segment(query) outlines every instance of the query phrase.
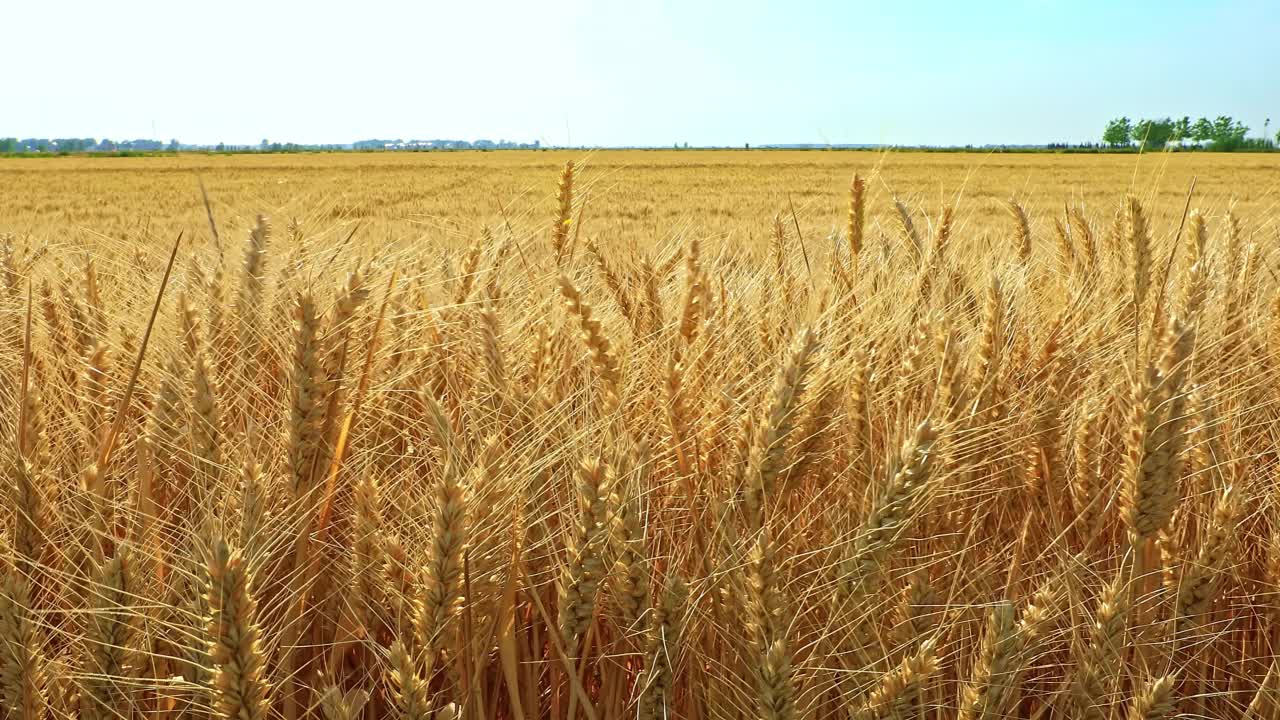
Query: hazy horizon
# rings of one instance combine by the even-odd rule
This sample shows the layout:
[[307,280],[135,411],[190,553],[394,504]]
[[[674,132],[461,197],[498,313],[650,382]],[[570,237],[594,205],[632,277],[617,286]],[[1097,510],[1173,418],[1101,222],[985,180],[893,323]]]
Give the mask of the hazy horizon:
[[363,139],[501,139],[561,146],[729,146],[776,144],[984,145],[1098,141],[1107,118],[1232,114],[1260,134],[1267,117],[1280,116],[1279,58],[1269,45],[1280,30],[1280,14],[1260,0],[1231,0],[1206,9],[1186,0],[1150,7],[1114,7],[1100,0],[989,4],[981,11],[908,2],[885,8],[873,3],[657,3],[627,8],[575,0],[528,5],[495,1],[425,7],[405,0],[371,0],[361,4],[227,1],[212,15],[154,0],[122,0],[108,16],[85,0],[54,0],[6,8],[12,28],[0,53],[6,67],[30,71],[8,83],[0,136],[176,139],[192,144],[280,142],[345,143]]

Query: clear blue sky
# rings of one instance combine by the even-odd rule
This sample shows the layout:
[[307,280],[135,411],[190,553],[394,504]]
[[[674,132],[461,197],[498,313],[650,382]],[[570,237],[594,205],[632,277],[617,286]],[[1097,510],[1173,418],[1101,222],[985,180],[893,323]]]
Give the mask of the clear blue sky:
[[1117,0],[1028,0],[1024,2],[840,2],[497,0],[327,2],[323,0],[115,0],[14,0],[4,4],[0,64],[7,76],[0,100],[0,136],[175,137],[185,142],[343,142],[364,138],[499,138],[593,145],[752,144],[793,142],[943,144],[1096,140],[1109,116],[1234,115],[1260,133],[1265,117],[1280,119],[1280,0],[1125,2]]

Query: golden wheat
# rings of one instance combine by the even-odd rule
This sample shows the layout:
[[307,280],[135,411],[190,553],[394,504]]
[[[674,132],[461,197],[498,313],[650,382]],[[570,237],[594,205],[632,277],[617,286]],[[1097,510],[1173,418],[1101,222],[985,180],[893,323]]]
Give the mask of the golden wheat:
[[[923,206],[888,183],[893,157],[798,204],[775,202],[749,221],[677,225],[667,190],[638,200],[649,212],[622,221],[608,165],[585,158],[538,182],[538,213],[503,206],[435,239],[357,237],[345,223],[298,218],[281,237],[246,206],[247,223],[200,210],[201,231],[183,235],[166,270],[156,243],[110,224],[86,254],[32,224],[0,239],[0,458],[7,501],[0,510],[0,702],[11,717],[451,718],[883,718],[887,719],[1273,717],[1280,643],[1280,461],[1275,450],[1280,368],[1274,208],[1256,198],[1226,211],[1211,199],[1115,186],[1061,203],[1004,188],[975,200],[961,192]],[[781,179],[819,176],[836,161],[816,153],[807,164],[780,154]],[[0,227],[32,217],[26,210],[0,214]],[[395,196],[377,181],[363,197]]]

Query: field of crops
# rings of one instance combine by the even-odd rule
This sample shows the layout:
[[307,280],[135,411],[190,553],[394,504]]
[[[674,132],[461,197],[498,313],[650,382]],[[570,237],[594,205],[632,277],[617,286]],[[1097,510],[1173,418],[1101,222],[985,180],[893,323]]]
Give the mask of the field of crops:
[[391,239],[467,245],[485,224],[495,228],[510,222],[521,233],[543,225],[562,164],[571,159],[583,167],[576,198],[586,201],[584,232],[604,243],[634,243],[642,247],[695,235],[714,243],[726,238],[760,247],[767,243],[773,215],[794,209],[805,238],[816,245],[843,226],[848,184],[855,170],[869,178],[868,220],[872,233],[892,233],[894,195],[935,219],[945,202],[955,203],[963,235],[1000,233],[1009,229],[1002,203],[1015,195],[1026,206],[1036,229],[1048,232],[1067,204],[1109,214],[1123,195],[1133,190],[1163,224],[1181,213],[1192,177],[1197,178],[1196,206],[1220,215],[1234,199],[1239,214],[1262,221],[1276,212],[1280,181],[1274,156],[1217,154],[1085,155],[915,153],[736,151],[520,152],[489,153],[417,153],[14,159],[0,163],[0,231],[37,234],[49,242],[88,244],[107,237],[127,240],[132,248],[141,235],[156,237],[147,249],[160,256],[178,230],[199,231],[208,224],[197,183],[203,179],[219,221],[230,232],[247,232],[259,212],[269,215],[279,226],[297,218],[310,234],[341,233],[360,223],[362,245],[377,247]]
[[654,152],[324,155],[0,160],[0,560],[0,703],[11,718],[622,719],[902,720],[1280,718],[1280,206],[1280,166],[1271,155],[1172,154],[1095,156],[692,151]]

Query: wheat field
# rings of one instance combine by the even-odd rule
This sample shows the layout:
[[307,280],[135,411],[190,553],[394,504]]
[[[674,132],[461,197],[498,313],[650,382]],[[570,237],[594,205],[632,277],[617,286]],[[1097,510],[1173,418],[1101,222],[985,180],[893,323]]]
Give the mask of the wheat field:
[[0,510],[0,703],[12,718],[622,719],[902,720],[1280,718],[1280,424],[1280,215],[1271,156],[1095,156],[729,152],[513,153],[486,154],[271,156],[6,160],[0,163],[0,457],[6,495]]
[[1194,177],[1197,207],[1219,215],[1229,206],[1262,224],[1276,213],[1280,183],[1277,162],[1270,155],[1190,153],[1146,155],[1081,155],[787,151],[595,151],[260,155],[180,155],[172,157],[6,159],[0,166],[0,229],[39,236],[41,241],[80,247],[109,240],[140,246],[160,263],[172,238],[179,230],[198,231],[208,223],[197,183],[204,182],[220,225],[230,232],[248,232],[259,212],[283,225],[295,219],[311,237],[345,233],[359,225],[362,243],[380,247],[390,240],[466,246],[485,225],[496,228],[510,222],[520,233],[543,224],[562,164],[572,159],[582,169],[576,200],[585,204],[584,232],[604,244],[635,244],[642,248],[695,235],[711,244],[726,240],[758,247],[768,244],[772,216],[794,210],[805,238],[816,245],[842,227],[848,182],[856,170],[869,179],[868,222],[871,233],[893,233],[895,196],[934,219],[948,202],[957,206],[963,236],[1007,232],[1004,202],[1016,195],[1038,228],[1079,203],[1109,213],[1121,195],[1137,193],[1162,225],[1176,222]]

